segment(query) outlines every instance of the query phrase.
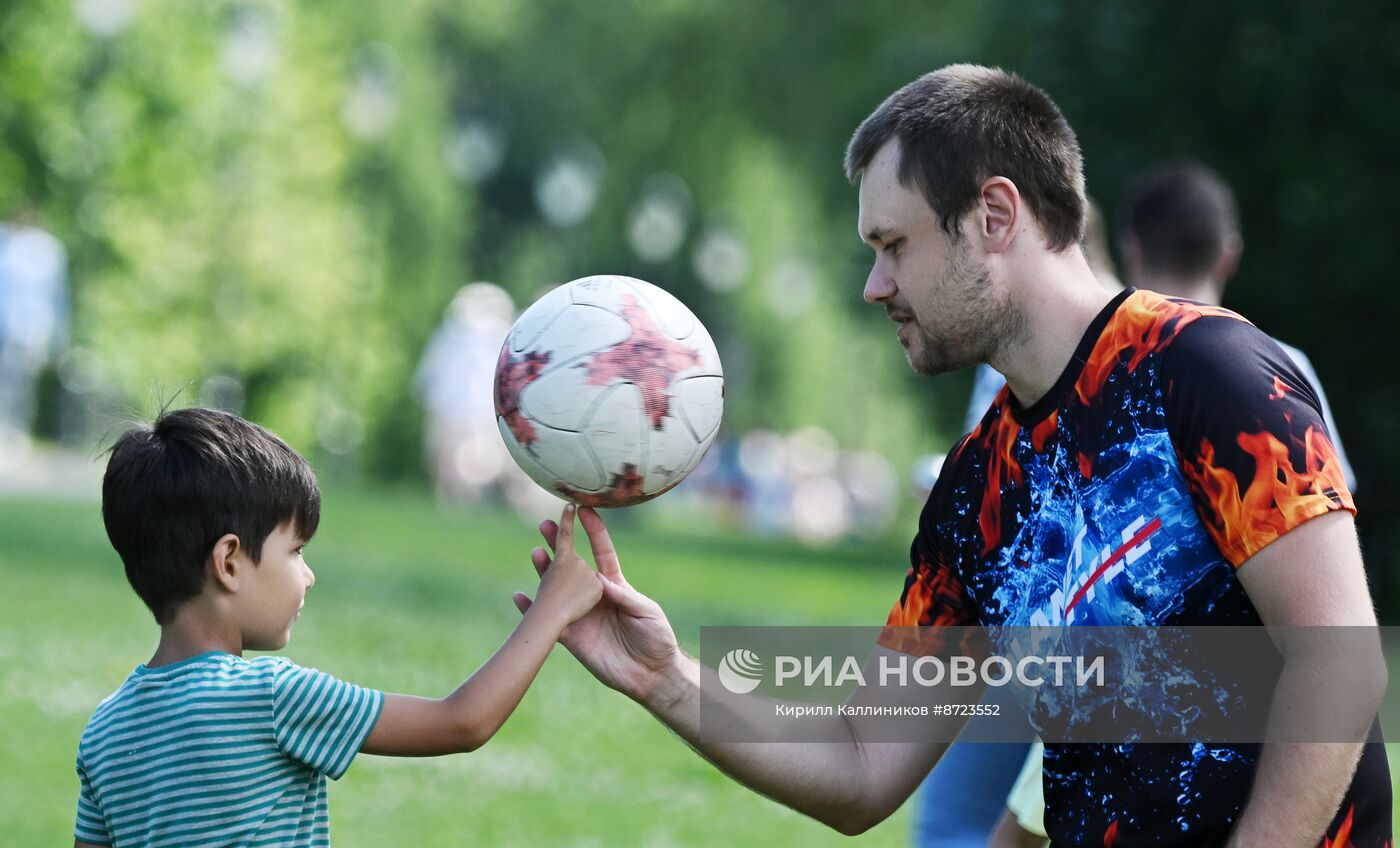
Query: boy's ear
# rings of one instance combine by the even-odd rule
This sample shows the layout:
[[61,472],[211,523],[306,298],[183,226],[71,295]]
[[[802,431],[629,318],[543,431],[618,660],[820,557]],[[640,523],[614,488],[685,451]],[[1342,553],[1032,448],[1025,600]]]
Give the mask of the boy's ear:
[[209,568],[215,585],[229,592],[238,591],[242,568],[245,560],[238,535],[229,533],[222,536],[216,541],[211,551]]

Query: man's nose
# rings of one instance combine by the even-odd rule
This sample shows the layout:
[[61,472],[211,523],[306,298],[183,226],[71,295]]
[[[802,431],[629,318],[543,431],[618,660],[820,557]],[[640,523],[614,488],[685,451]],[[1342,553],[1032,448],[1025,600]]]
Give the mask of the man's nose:
[[863,292],[864,299],[867,303],[874,304],[888,299],[894,295],[896,289],[893,280],[877,262],[872,268],[866,282]]

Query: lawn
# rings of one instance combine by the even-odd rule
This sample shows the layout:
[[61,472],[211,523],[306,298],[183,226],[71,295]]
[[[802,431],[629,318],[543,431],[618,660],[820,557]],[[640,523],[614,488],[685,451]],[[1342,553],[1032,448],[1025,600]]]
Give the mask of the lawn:
[[[331,791],[332,833],[336,845],[790,846],[907,844],[911,804],[873,831],[852,841],[738,786],[693,754],[639,708],[593,681],[563,649],[557,649],[522,705],[498,736],[474,754],[426,760],[363,757]],[[369,686],[419,694],[444,695],[488,656],[518,619],[509,594],[534,582],[527,555],[538,539],[532,527],[501,511],[442,511],[421,493],[333,489],[327,493],[321,530],[307,552],[318,579],[285,654],[294,660]],[[107,545],[96,503],[0,499],[0,579],[5,607],[0,620],[0,838],[0,845],[70,844],[76,787],[73,762],[76,740],[93,706],[150,655],[157,633],[145,609],[127,587],[118,561]],[[637,529],[621,515],[612,530],[631,582],[663,603],[686,648],[696,651],[700,625],[775,624],[866,625],[881,622],[903,578],[903,554],[896,546],[874,545],[813,553],[788,544],[692,531],[664,534]],[[1400,705],[1388,702],[1387,727],[1400,724]],[[1390,747],[1392,766],[1400,759],[1400,749]]]
[[[363,757],[331,791],[332,833],[337,846],[402,844],[733,846],[898,845],[907,842],[909,807],[861,838],[852,841],[734,784],[688,750],[642,709],[593,681],[563,649],[557,649],[521,707],[497,737],[475,754],[426,760]],[[502,512],[441,510],[422,494],[329,490],[320,531],[307,553],[318,578],[285,655],[364,685],[419,694],[446,694],[490,654],[518,619],[509,594],[533,583],[527,552],[538,542],[533,528]],[[76,740],[93,706],[151,654],[156,632],[148,614],[126,585],[119,562],[108,546],[95,502],[0,500],[0,576],[5,610],[0,623],[0,845],[70,844],[76,785],[73,762]],[[688,650],[696,650],[701,624],[868,624],[881,622],[901,584],[904,565],[898,547],[872,546],[812,554],[790,545],[717,535],[650,533],[620,524],[613,530],[630,581],[662,602]]]

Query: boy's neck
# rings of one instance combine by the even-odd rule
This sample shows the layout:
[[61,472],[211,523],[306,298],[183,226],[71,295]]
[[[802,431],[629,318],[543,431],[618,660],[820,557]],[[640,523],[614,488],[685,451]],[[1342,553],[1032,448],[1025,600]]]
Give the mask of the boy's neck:
[[162,626],[160,640],[154,655],[147,663],[147,667],[157,667],[166,665],[208,652],[219,651],[241,656],[243,648],[241,632],[220,616],[207,609],[196,599],[180,607],[172,621]]

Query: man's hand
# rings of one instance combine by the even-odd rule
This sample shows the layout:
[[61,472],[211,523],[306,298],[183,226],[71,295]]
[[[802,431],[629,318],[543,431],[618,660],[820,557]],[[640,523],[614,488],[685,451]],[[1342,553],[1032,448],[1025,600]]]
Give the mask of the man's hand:
[[[589,539],[598,574],[603,578],[603,597],[590,611],[564,629],[559,641],[601,682],[645,704],[657,689],[657,684],[678,658],[680,650],[673,630],[660,606],[633,588],[624,577],[617,555],[601,517],[592,508],[582,508],[577,514]],[[539,528],[550,550],[535,548],[531,558],[536,569],[546,581],[560,534],[559,525],[552,521],[543,521]],[[524,593],[515,593],[515,605],[523,613],[531,607],[533,601]]]

